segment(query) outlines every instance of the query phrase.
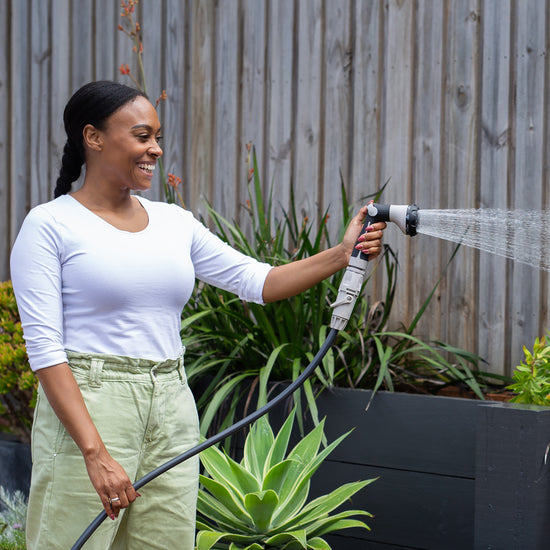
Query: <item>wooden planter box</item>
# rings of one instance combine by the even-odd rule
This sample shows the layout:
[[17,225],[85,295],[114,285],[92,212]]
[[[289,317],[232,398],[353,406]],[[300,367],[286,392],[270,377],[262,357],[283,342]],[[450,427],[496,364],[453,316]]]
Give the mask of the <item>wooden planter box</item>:
[[330,394],[327,390],[318,400],[320,418],[326,416],[326,435],[330,442],[351,428],[356,430],[335,449],[312,479],[311,497],[324,494],[346,482],[376,477],[380,478],[356,495],[348,508],[364,509],[376,515],[368,523],[373,531],[352,529],[327,537],[334,550],[445,549],[547,549],[550,538],[550,482],[545,458],[550,439],[550,408],[471,400],[467,399],[381,392],[376,395],[369,410],[364,412],[372,392],[360,390],[336,389]]

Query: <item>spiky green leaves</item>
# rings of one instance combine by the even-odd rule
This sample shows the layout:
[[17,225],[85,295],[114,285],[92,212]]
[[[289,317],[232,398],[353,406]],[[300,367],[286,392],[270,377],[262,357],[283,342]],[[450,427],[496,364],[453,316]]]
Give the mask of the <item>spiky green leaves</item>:
[[363,522],[350,516],[371,516],[367,511],[349,510],[330,516],[332,512],[373,480],[349,483],[307,504],[311,477],[329,454],[348,434],[342,436],[321,451],[324,421],[303,438],[291,451],[287,453],[295,415],[293,410],[275,438],[266,416],[254,423],[246,440],[243,460],[239,464],[217,448],[212,447],[201,453],[201,460],[209,477],[201,476],[202,489],[199,494],[198,507],[199,517],[198,521],[197,550],[224,548],[231,550],[262,550],[266,548],[327,550],[331,548],[322,537],[326,533],[352,527],[370,528]]

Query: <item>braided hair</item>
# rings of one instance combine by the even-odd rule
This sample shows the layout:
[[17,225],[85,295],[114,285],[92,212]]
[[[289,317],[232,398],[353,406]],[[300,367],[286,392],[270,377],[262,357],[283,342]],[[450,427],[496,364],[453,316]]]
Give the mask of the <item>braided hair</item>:
[[55,198],[68,193],[72,187],[72,182],[79,178],[82,166],[85,161],[85,154],[83,142],[83,128],[89,124],[100,130],[104,129],[106,120],[117,110],[138,96],[146,97],[143,92],[125,85],[110,81],[94,81],[83,86],[75,92],[66,105],[63,117],[65,131],[67,135],[67,140],[63,150],[61,166],[54,193]]

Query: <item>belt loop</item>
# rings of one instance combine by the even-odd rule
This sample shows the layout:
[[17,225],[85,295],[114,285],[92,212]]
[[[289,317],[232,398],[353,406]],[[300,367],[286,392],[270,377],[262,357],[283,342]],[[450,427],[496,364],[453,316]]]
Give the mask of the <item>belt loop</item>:
[[183,385],[187,384],[187,380],[185,371],[184,362],[184,358],[185,348],[184,346],[183,352],[178,359],[178,370],[181,383]]
[[91,360],[89,376],[89,383],[90,387],[101,387],[102,385],[101,379],[104,363],[103,359],[96,358],[92,358]]

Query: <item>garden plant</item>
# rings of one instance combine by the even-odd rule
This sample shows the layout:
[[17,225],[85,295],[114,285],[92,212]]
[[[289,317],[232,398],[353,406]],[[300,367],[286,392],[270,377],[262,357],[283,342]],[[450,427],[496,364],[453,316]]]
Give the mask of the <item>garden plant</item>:
[[0,430],[16,434],[21,440],[26,442],[30,441],[30,434],[32,419],[36,398],[37,380],[30,367],[28,362],[21,324],[11,282],[7,281],[0,283]]
[[517,394],[510,400],[514,402],[528,404],[550,406],[550,345],[547,344],[546,337],[550,335],[548,330],[546,335],[535,339],[532,353],[525,345],[523,349],[525,357],[516,368],[513,375],[514,383],[506,387]]
[[245,441],[243,459],[238,463],[214,446],[201,453],[201,461],[207,474],[201,476],[202,489],[199,493],[196,550],[226,549],[233,550],[262,550],[266,548],[293,550],[307,549],[316,550],[331,550],[323,535],[351,527],[369,528],[364,522],[354,516],[372,516],[368,512],[360,510],[347,510],[329,515],[374,479],[352,482],[341,486],[329,494],[307,502],[311,477],[329,454],[348,434],[343,435],[319,452],[323,435],[323,420],[288,452],[288,447],[296,411],[292,411],[275,438],[266,415],[261,417],[252,427]]

